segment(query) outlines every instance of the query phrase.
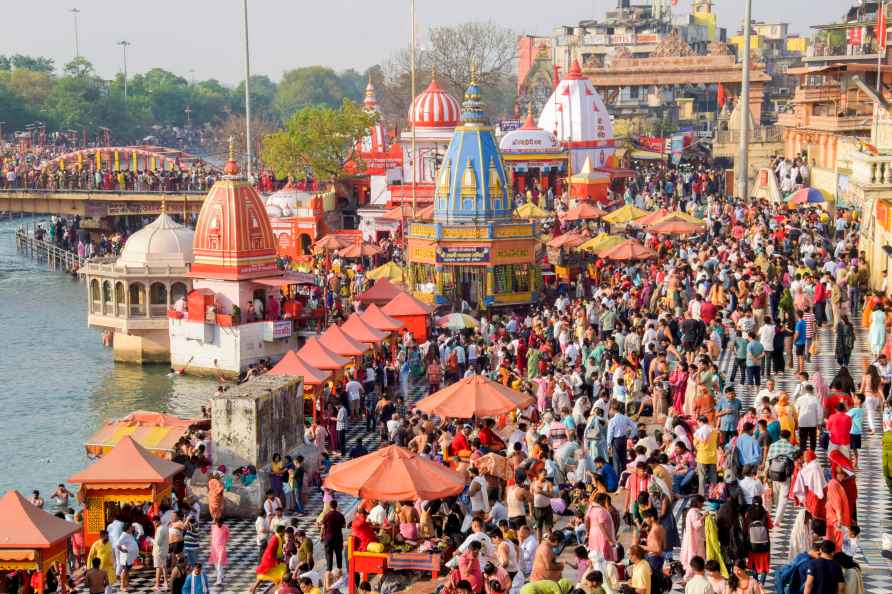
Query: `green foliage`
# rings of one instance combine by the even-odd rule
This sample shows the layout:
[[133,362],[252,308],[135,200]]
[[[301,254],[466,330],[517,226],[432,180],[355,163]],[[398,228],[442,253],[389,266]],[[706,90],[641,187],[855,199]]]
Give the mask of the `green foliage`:
[[0,55],[0,70],[4,70],[19,69],[50,74],[54,72],[54,59],[43,57],[35,57],[18,54],[14,55],[6,56]]
[[289,176],[299,179],[305,178],[307,167],[320,179],[338,178],[344,175],[346,163],[353,161],[360,170],[365,166],[357,160],[356,145],[376,121],[377,116],[366,112],[360,105],[345,98],[338,109],[324,105],[307,105],[299,109],[288,119],[283,129],[264,138],[261,153],[263,161],[281,178]]
[[[286,71],[278,86],[274,102],[275,108],[282,121],[287,120],[294,112],[308,105],[324,105],[334,107],[339,105],[344,98],[351,98],[347,87],[335,71],[329,68],[320,66],[312,66]],[[358,97],[353,94],[352,98],[358,100],[362,93]]]

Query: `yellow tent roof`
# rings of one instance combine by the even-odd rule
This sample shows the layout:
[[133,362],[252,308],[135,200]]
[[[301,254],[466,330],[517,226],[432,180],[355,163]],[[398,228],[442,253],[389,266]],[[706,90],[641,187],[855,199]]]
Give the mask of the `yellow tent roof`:
[[553,217],[555,213],[544,209],[530,202],[526,202],[519,207],[514,211],[514,215],[519,218],[530,219],[546,218]]
[[628,204],[604,216],[602,220],[612,224],[628,223],[644,216],[649,213],[630,204]]
[[706,225],[705,221],[683,211],[672,211],[656,221],[653,224],[668,222],[675,220],[679,220],[698,225]]
[[615,246],[623,242],[624,238],[616,235],[610,235],[606,233],[601,233],[578,247],[579,251],[589,251],[597,253]]
[[393,282],[400,283],[404,282],[404,272],[402,268],[393,262],[388,262],[368,272],[367,277],[373,280],[385,278]]

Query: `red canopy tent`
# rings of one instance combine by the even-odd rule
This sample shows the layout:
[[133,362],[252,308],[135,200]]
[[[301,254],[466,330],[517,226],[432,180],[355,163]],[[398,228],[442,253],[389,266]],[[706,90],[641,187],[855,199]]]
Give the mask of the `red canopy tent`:
[[333,352],[321,343],[317,337],[309,337],[303,347],[297,351],[298,357],[307,364],[318,369],[332,372],[337,376],[339,372],[343,371],[344,367],[350,363],[349,359]]
[[326,347],[339,355],[346,357],[359,357],[369,350],[369,346],[353,339],[346,334],[339,326],[332,324],[319,338],[320,342]]
[[367,307],[360,317],[369,325],[381,331],[394,333],[399,331],[404,328],[404,323],[385,314],[375,303]]
[[359,342],[374,345],[381,344],[387,337],[389,333],[380,331],[363,320],[359,314],[353,313],[348,318],[341,326],[341,329],[350,337]]
[[375,282],[373,286],[359,295],[358,299],[360,303],[369,304],[384,305],[388,303],[398,295],[405,292],[386,278],[381,278]]
[[415,340],[420,343],[426,341],[430,327],[432,308],[405,292],[401,292],[381,309],[383,313],[402,322],[407,331],[411,332]]
[[6,493],[0,501],[0,571],[28,570],[40,572],[41,576],[36,593],[43,594],[45,586],[45,576],[48,569],[58,562],[61,573],[58,580],[62,594],[67,592],[66,570],[68,565],[68,539],[81,529],[79,525],[57,517],[33,505],[15,490]]
[[[321,395],[323,386],[328,379],[332,377],[332,371],[319,369],[308,364],[293,351],[288,351],[278,363],[266,373],[270,375],[302,377],[304,385],[304,395],[305,403],[309,399],[313,420],[316,421],[316,399]],[[306,414],[306,406],[303,414]]]

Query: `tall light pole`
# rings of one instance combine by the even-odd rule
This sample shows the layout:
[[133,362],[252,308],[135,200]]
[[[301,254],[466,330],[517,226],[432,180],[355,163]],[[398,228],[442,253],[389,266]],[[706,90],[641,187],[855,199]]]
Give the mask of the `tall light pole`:
[[78,21],[78,15],[81,11],[76,7],[69,10],[73,14],[74,26],[75,50],[75,58],[80,57],[79,50],[79,44]]
[[123,79],[124,99],[126,103],[127,97],[127,47],[132,44],[126,40],[122,40],[116,44],[122,47],[123,59]]
[[750,52],[751,18],[752,0],[746,0],[744,22],[743,68],[740,100],[740,137],[739,142],[738,197],[744,200],[749,199],[749,161],[748,157],[749,143],[750,106],[749,102],[750,88],[750,65],[751,59]]
[[[412,155],[411,160],[413,169],[412,174],[412,215],[414,220],[416,213],[416,207],[417,201],[416,192],[417,178],[419,167],[418,158],[416,148],[415,111],[416,89],[416,21],[415,0],[410,0],[411,34],[411,61],[410,70],[412,103],[412,117],[410,118],[411,132],[411,149]],[[406,234],[404,225],[404,236]]]
[[252,149],[251,126],[250,95],[250,64],[249,41],[248,18],[248,5],[247,0],[243,0],[244,48],[245,46],[245,94],[246,146],[247,164],[246,173],[249,180],[252,176]]

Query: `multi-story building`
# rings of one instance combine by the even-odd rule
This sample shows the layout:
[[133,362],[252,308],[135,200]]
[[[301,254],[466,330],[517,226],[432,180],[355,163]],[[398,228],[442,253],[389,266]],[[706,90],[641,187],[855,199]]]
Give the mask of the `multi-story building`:
[[846,185],[852,173],[853,161],[858,145],[869,138],[874,124],[874,104],[863,88],[876,88],[879,74],[884,84],[892,83],[892,74],[885,51],[878,52],[875,33],[877,1],[864,0],[851,8],[839,22],[812,27],[817,30],[815,41],[803,58],[804,66],[787,69],[788,74],[799,78],[798,86],[785,112],[778,114],[777,125],[783,129],[785,153],[787,157],[805,156],[812,169],[811,184],[835,195]]
[[[607,11],[603,20],[584,20],[575,25],[562,25],[555,28],[550,36],[522,36],[518,43],[518,98],[521,103],[532,103],[540,110],[557,81],[568,72],[574,60],[578,60],[584,70],[609,67],[615,56],[648,58],[668,36],[678,34],[696,53],[705,54],[711,42],[726,40],[726,30],[718,27],[713,9],[713,0],[691,0],[691,12],[673,16],[671,0],[652,0],[646,3],[632,4],[632,0],[617,0],[616,10]],[[628,104],[647,104],[647,98],[635,89],[624,89],[615,99]]]
[[[765,70],[773,79],[765,86],[765,108],[763,112],[763,119],[767,124],[776,114],[791,98],[798,83],[798,78],[787,73],[788,69],[800,66],[810,45],[808,37],[790,34],[788,23],[769,23],[756,21],[751,24],[752,31],[750,39],[751,50],[759,61],[765,65]],[[730,37],[729,42],[739,60],[741,58],[745,39],[741,28],[737,35]]]

